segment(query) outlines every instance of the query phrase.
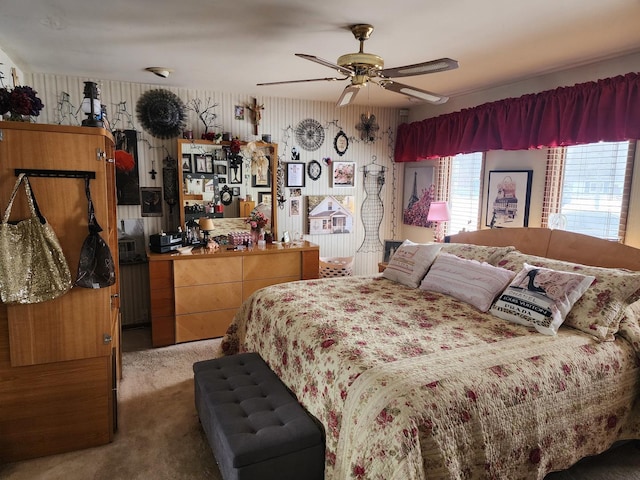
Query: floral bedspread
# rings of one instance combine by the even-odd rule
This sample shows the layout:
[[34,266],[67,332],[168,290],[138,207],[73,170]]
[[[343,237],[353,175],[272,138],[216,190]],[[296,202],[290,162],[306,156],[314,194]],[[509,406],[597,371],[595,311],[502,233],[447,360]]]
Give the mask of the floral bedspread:
[[640,361],[630,342],[622,338],[602,343],[576,330],[564,326],[554,338],[481,312],[448,296],[406,287],[378,276],[332,278],[275,285],[255,292],[243,305],[222,342],[225,354],[257,350],[304,406],[324,425],[326,437],[326,480],[368,479],[501,478],[542,479],[549,471],[565,469],[583,457],[604,451],[616,440],[640,437]]

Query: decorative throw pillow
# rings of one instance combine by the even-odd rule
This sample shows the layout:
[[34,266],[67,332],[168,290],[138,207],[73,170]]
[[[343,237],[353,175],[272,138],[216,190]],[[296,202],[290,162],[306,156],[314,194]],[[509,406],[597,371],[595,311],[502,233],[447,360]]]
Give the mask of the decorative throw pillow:
[[496,266],[499,261],[508,253],[515,250],[515,247],[511,246],[500,247],[496,246],[487,246],[470,244],[456,243],[445,243],[442,248],[442,252],[454,255],[463,259],[476,260],[480,262],[485,262],[491,265]]
[[637,356],[640,358],[640,301],[637,301],[626,307],[621,321],[619,325],[619,329],[616,335],[626,339],[633,346]]
[[498,294],[502,292],[509,283],[516,276],[514,272],[474,260],[463,259],[441,251],[420,285],[420,289],[444,293],[472,305],[481,311],[486,312]]
[[523,268],[490,309],[491,313],[501,318],[521,324],[534,327],[538,332],[549,335],[555,335],[560,326],[573,306],[589,287],[596,277],[574,273],[558,271],[534,266],[525,263]]
[[509,252],[497,265],[518,272],[524,263],[551,269],[593,276],[595,280],[582,297],[572,308],[565,321],[565,325],[575,328],[592,335],[601,340],[611,340],[617,331],[626,307],[640,298],[640,273],[622,269],[595,267],[530,255],[524,254],[518,251]]
[[417,288],[420,282],[435,259],[439,252],[442,245],[437,243],[427,244],[417,244],[406,239],[401,246],[395,251],[383,273],[383,277],[403,284],[413,288]]

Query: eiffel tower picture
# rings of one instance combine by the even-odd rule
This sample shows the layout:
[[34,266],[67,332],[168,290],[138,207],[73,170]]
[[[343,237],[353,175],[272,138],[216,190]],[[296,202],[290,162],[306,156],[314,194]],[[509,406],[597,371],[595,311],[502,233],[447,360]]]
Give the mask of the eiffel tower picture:
[[414,176],[412,194],[410,198],[409,199],[407,206],[407,210],[411,209],[414,204],[419,201],[419,198],[417,194],[417,172],[414,172]]

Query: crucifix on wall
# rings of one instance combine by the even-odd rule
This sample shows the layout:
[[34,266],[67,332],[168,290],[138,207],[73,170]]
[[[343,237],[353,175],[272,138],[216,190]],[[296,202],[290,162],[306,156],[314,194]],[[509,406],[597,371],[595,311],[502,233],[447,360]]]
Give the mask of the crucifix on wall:
[[256,98],[253,98],[253,103],[247,107],[252,113],[252,117],[254,128],[253,134],[258,136],[258,129],[262,116],[262,110],[264,110],[264,104],[258,105]]

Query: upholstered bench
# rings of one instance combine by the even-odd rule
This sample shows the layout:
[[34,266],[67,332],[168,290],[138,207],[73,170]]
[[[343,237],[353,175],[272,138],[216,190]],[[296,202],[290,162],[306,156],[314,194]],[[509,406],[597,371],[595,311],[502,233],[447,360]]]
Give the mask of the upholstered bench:
[[195,404],[201,423],[217,461],[224,480],[322,480],[324,476],[324,442],[320,427],[257,353],[245,353],[194,363]]

